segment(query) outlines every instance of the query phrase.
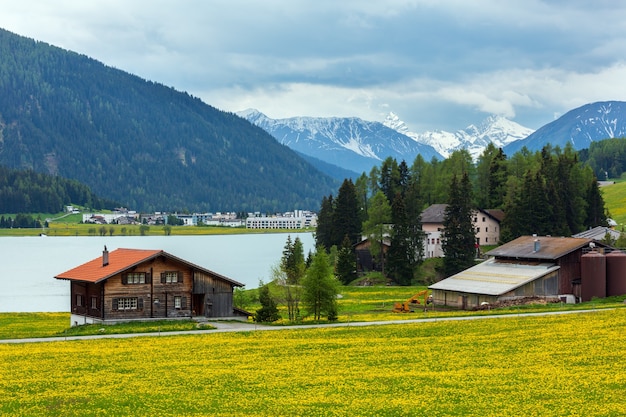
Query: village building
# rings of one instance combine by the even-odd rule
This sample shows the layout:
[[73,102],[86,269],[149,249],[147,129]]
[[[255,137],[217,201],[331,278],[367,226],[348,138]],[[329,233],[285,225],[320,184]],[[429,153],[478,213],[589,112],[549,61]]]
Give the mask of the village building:
[[499,302],[529,297],[540,297],[568,302],[589,301],[594,297],[602,298],[611,295],[626,294],[626,254],[611,248],[593,239],[539,236],[523,236],[487,252],[490,259],[430,286],[435,305],[456,307],[463,309],[475,308],[483,304],[494,304]]
[[56,279],[70,281],[70,304],[72,325],[92,323],[111,323],[132,320],[167,319],[201,316],[207,318],[246,317],[251,314],[233,306],[233,291],[235,287],[244,287],[241,283],[189,262],[161,250],[129,249],[122,248],[109,252],[105,246],[102,256],[55,276]]
[[288,212],[277,215],[267,216],[257,213],[250,215],[246,218],[246,228],[251,229],[301,229],[313,227],[316,227],[317,223],[317,215],[310,211],[300,210],[296,210],[292,212]]
[[[424,255],[426,258],[443,257],[444,255],[442,247],[442,234],[444,227],[445,211],[448,204],[433,204],[422,212],[421,217],[422,229],[425,233]],[[504,214],[502,210],[496,210],[476,209],[472,211],[472,223],[474,227],[477,246],[498,245],[500,238],[500,224],[504,218]]]

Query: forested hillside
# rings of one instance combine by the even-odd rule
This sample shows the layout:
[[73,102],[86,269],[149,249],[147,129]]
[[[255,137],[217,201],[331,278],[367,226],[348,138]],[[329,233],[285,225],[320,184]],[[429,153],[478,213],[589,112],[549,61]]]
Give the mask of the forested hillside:
[[93,209],[111,209],[119,205],[115,202],[100,198],[92,193],[88,187],[75,180],[70,180],[56,176],[28,171],[15,170],[0,166],[0,213],[57,213],[63,211],[64,205],[74,204]]
[[610,178],[619,178],[626,170],[626,138],[614,138],[590,143],[589,149],[580,150],[581,160],[589,165],[599,179],[606,180]]
[[114,200],[138,210],[254,210],[269,211],[299,208],[316,208],[322,196],[336,188],[333,180],[323,175],[288,148],[279,144],[267,133],[235,115],[220,111],[187,94],[106,66],[88,57],[15,35],[0,29],[0,165],[52,174],[81,181],[101,197]]

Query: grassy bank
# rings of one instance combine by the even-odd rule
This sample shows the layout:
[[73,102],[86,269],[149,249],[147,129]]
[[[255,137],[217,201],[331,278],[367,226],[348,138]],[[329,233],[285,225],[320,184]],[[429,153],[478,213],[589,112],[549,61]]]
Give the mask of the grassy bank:
[[[426,310],[422,304],[414,304],[410,313],[393,313],[394,302],[403,302],[426,287],[371,286],[369,287],[343,286],[338,299],[339,308],[338,323],[382,321],[400,321],[421,318],[442,318],[478,315],[492,315],[548,312],[581,309],[625,308],[624,301],[626,296],[612,297],[579,304],[534,304],[522,305],[476,311],[464,311],[438,308],[428,304]],[[198,329],[198,324],[190,320],[176,321],[137,322],[115,325],[84,325],[70,328],[70,313],[0,313],[0,339],[26,338],[102,334],[160,332],[194,330]],[[260,306],[255,298],[258,289],[244,290],[252,301],[240,306],[253,314]],[[284,303],[279,303],[279,309],[283,318],[271,325],[276,326],[290,326],[295,324],[288,321],[287,309]],[[305,316],[297,325],[317,324],[311,318]]]

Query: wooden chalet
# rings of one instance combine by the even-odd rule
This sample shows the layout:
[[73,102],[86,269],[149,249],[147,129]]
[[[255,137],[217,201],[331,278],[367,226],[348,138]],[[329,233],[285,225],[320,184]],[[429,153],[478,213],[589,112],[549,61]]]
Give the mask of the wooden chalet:
[[200,316],[208,318],[218,318],[250,315],[245,311],[236,309],[233,304],[233,289],[243,284],[209,270],[193,264],[161,250],[119,249],[109,252],[105,246],[102,256],[58,275],[54,278],[70,281],[72,325],[91,323],[111,323],[131,320],[164,319]]

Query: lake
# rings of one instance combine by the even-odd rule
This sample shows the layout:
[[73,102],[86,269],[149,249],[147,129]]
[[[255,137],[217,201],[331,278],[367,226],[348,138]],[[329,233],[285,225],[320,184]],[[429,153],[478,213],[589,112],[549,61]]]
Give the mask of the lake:
[[302,242],[305,256],[315,248],[313,233],[269,233],[264,234],[211,235],[201,236],[143,236],[65,237],[0,237],[0,312],[58,312],[69,311],[70,302],[68,281],[54,279],[54,276],[101,256],[105,245],[109,251],[119,248],[148,249],[163,250],[173,255],[242,283],[248,288],[257,288],[260,280],[267,282],[271,280],[271,268],[279,263],[288,235],[293,240],[298,236]]

